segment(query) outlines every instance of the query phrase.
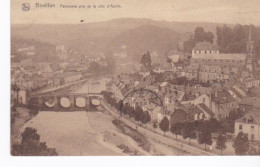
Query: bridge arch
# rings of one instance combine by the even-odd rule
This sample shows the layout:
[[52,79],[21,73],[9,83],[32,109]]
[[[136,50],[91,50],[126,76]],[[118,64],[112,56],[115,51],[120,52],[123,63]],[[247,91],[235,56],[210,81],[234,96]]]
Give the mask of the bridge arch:
[[71,102],[69,98],[67,97],[61,97],[60,100],[60,106],[64,108],[69,108],[71,106]]
[[75,100],[75,104],[76,106],[81,108],[86,107],[86,98],[82,97],[76,97]]

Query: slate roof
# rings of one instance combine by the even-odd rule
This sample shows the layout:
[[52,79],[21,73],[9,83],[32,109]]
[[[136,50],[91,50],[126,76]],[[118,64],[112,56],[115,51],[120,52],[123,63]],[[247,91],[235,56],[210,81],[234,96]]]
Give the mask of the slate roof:
[[218,50],[218,47],[217,46],[212,44],[209,42],[203,41],[205,42],[198,42],[194,48],[192,49],[195,50]]
[[236,122],[247,123],[260,125],[260,110],[256,110],[247,114],[241,118],[237,120],[236,121]]
[[201,110],[205,112],[211,116],[212,118],[214,115],[214,113],[203,103],[199,104],[196,106]]
[[260,98],[258,97],[245,97],[247,98],[243,98],[240,103],[240,104],[245,105],[249,105],[254,107],[255,108],[260,108]]
[[243,97],[237,90],[232,87],[229,89],[240,98],[244,98]]
[[246,54],[196,54],[191,57],[194,59],[215,59],[230,60],[245,60],[246,58]]
[[220,104],[224,103],[222,104],[233,102],[237,100],[225,89],[221,89],[223,90],[218,91],[214,94],[211,95],[212,99],[212,101],[214,101]]

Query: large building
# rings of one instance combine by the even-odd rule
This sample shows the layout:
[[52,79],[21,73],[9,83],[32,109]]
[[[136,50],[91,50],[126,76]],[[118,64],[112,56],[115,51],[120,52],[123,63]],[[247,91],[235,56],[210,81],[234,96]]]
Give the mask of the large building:
[[234,54],[225,54],[219,53],[219,52],[218,48],[214,45],[208,42],[200,42],[196,44],[192,51],[192,56],[191,61],[190,59],[191,64],[205,65],[212,65],[224,67],[226,66],[235,67],[243,67],[245,64],[246,58],[246,54],[238,54],[240,53]]

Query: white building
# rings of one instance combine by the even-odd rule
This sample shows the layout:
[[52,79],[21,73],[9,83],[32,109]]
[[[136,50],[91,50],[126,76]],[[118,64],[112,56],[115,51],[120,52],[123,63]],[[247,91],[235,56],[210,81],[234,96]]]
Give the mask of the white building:
[[237,136],[239,132],[242,132],[248,135],[248,139],[251,140],[260,141],[260,112],[259,110],[257,111],[251,112],[247,114],[243,117],[235,121],[235,136]]

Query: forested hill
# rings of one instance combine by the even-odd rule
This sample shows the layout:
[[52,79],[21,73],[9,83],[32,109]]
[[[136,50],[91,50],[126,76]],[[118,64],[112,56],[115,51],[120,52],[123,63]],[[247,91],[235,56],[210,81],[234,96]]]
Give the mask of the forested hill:
[[89,54],[99,52],[105,52],[109,50],[117,51],[121,49],[122,45],[126,45],[128,47],[127,52],[131,54],[142,54],[148,50],[162,54],[167,51],[173,49],[177,46],[177,41],[183,41],[187,39],[197,26],[202,26],[205,30],[210,31],[214,34],[217,26],[221,26],[223,24],[209,23],[187,23],[175,22],[157,21],[146,19],[119,19],[108,21],[92,23],[76,24],[69,24],[65,25],[57,24],[58,25],[50,24],[46,24],[42,25],[38,24],[30,25],[12,25],[11,29],[13,38],[14,37],[46,42],[54,45],[61,44],[73,49],[82,51]]

